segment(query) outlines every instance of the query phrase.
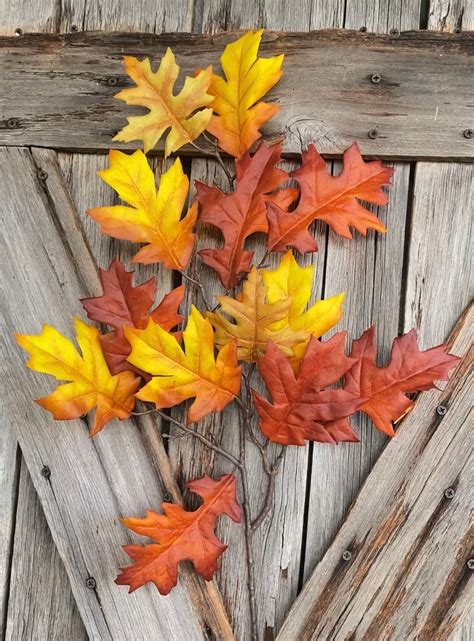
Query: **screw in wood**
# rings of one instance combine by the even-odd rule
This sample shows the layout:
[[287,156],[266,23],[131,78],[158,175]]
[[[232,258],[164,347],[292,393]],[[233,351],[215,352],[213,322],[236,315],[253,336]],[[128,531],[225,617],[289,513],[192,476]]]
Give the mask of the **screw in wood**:
[[96,580],[92,577],[88,577],[86,580],[86,587],[90,589],[95,589],[96,587]]
[[377,130],[375,129],[373,129],[369,131],[367,135],[368,135],[369,139],[375,140],[378,136],[379,135]]
[[342,558],[344,561],[348,561],[352,558],[352,554],[349,550],[345,550],[342,554]]
[[474,130],[472,129],[465,129],[463,133],[464,138],[468,139],[472,139],[474,136]]
[[19,124],[19,120],[16,118],[11,118],[6,121],[7,128],[12,129],[18,128]]
[[23,30],[20,28],[16,28],[14,32],[14,35],[18,37],[21,37],[23,34]]
[[49,467],[45,465],[41,470],[41,474],[44,478],[48,479],[51,475],[51,471]]
[[367,32],[367,27],[365,26],[361,26],[359,29],[359,31],[364,33]]
[[48,173],[44,170],[40,168],[37,172],[37,176],[39,180],[44,181],[48,178]]
[[457,26],[459,27],[457,27],[454,29],[454,33],[458,34],[461,33],[461,27]]
[[455,491],[453,488],[449,487],[444,492],[444,496],[448,499],[453,499],[455,495]]
[[166,492],[163,495],[163,501],[166,502],[172,502],[173,500],[173,498],[171,494],[172,493]]
[[446,415],[447,411],[447,407],[443,405],[441,405],[436,408],[437,415],[442,416]]
[[107,80],[108,87],[109,86],[114,87],[117,85],[118,81],[119,80],[115,77],[109,77]]
[[396,37],[400,36],[400,32],[399,29],[393,28],[391,30],[390,28],[389,35],[391,35],[392,37]]
[[474,558],[472,558],[468,560],[466,565],[470,570],[474,570]]
[[77,32],[78,30],[78,26],[74,24],[72,26],[71,24],[70,31],[73,32]]
[[372,83],[377,84],[381,82],[382,78],[383,77],[379,74],[377,73],[370,75],[370,79]]

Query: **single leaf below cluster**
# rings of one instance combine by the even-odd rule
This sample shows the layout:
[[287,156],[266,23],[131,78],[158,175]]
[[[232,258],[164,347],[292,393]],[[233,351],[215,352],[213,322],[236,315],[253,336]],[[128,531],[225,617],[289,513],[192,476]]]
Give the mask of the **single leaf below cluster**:
[[[216,331],[216,345],[226,345],[229,341],[236,340],[239,360],[255,362],[265,354],[269,341],[275,343],[284,354],[296,362],[303,356],[305,348],[311,335],[318,337],[339,321],[342,313],[343,294],[316,303],[304,312],[310,296],[310,284],[313,278],[313,267],[300,268],[292,255],[288,252],[275,270],[258,270],[254,267],[243,284],[243,291],[234,298],[227,296],[217,296],[222,311],[212,313],[208,315]],[[233,322],[226,318],[224,313],[233,318]]]
[[136,369],[126,360],[130,353],[131,348],[123,332],[123,327],[145,328],[150,317],[164,329],[169,331],[183,320],[183,316],[178,313],[178,309],[183,300],[185,291],[182,285],[168,293],[154,310],[149,313],[154,302],[156,289],[156,278],[154,277],[139,285],[133,287],[133,272],[126,271],[124,266],[119,260],[113,259],[108,271],[100,269],[99,273],[103,291],[102,296],[80,299],[89,319],[113,327],[114,331],[108,332],[100,337],[103,351],[112,374],[127,370],[134,370],[143,375],[141,370]]
[[[345,333],[337,334],[327,342],[319,342],[312,337],[296,375],[291,367],[291,363],[275,345],[269,345],[266,355],[259,363],[260,370],[272,399],[271,403],[254,390],[254,401],[260,417],[260,429],[270,440],[284,444],[303,445],[305,439],[324,442],[354,441],[358,439],[346,419],[357,411],[365,412],[374,422],[376,428],[390,436],[394,436],[392,422],[399,420],[414,403],[404,394],[433,388],[436,380],[446,380],[449,372],[459,359],[446,353],[446,346],[442,345],[423,352],[419,351],[414,330],[394,340],[390,362],[386,367],[378,367],[375,363],[375,329],[370,327],[358,340],[354,341],[350,357],[345,357],[343,350]],[[344,376],[343,388],[325,389],[338,382]]]
[[71,382],[58,386],[52,394],[36,401],[41,406],[52,413],[55,419],[60,420],[74,419],[86,414],[96,406],[96,412],[90,435],[95,435],[113,418],[125,419],[129,416],[135,405],[135,393],[140,379],[131,372],[122,372],[115,376],[111,375],[103,354],[98,330],[76,318],[75,323],[77,341],[82,353],[82,357],[72,342],[59,333],[54,327],[44,325],[40,335],[15,335],[19,345],[29,352],[30,358],[27,364],[31,369],[49,374],[60,380],[66,380]]
[[235,162],[237,186],[234,192],[227,194],[215,188],[196,181],[197,199],[201,207],[200,220],[213,226],[220,230],[224,238],[224,246],[218,249],[201,249],[199,253],[204,262],[215,270],[225,288],[230,289],[237,285],[240,274],[250,270],[254,252],[243,249],[246,239],[252,234],[258,232],[266,233],[268,229],[266,210],[266,203],[273,202],[285,209],[295,200],[298,191],[290,187],[278,189],[289,179],[289,174],[275,166],[281,159],[281,143],[270,146],[262,144],[253,156],[247,152]]
[[293,247],[301,253],[316,251],[318,246],[307,229],[314,220],[323,220],[338,234],[346,238],[353,238],[349,227],[353,227],[365,236],[369,228],[382,232],[386,231],[382,222],[359,202],[360,200],[379,205],[387,204],[388,199],[382,187],[389,184],[394,169],[386,167],[379,161],[364,162],[356,142],[344,152],[343,169],[340,175],[334,177],[328,173],[325,161],[317,151],[314,145],[310,145],[307,151],[302,154],[302,167],[291,174],[298,183],[301,194],[299,202],[295,210],[289,213],[270,202],[268,208],[269,233],[268,246],[271,251],[282,251],[289,247]]
[[257,56],[263,30],[249,32],[231,44],[227,45],[221,58],[221,64],[226,80],[214,74],[208,92],[215,97],[212,107],[214,114],[207,128],[210,133],[216,137],[221,148],[234,157],[240,157],[261,136],[259,128],[279,111],[279,106],[275,104],[259,102],[278,81],[282,75],[281,68],[284,56],[261,58]]
[[207,93],[212,75],[212,66],[200,72],[193,78],[187,76],[183,87],[178,95],[173,94],[174,86],[179,74],[179,69],[172,51],[168,48],[156,72],[152,72],[148,57],[142,61],[130,56],[124,56],[125,73],[135,82],[136,87],[123,89],[115,97],[129,104],[149,108],[149,114],[128,117],[128,124],[112,140],[127,142],[139,139],[143,142],[145,153],[154,148],[164,133],[170,128],[165,144],[165,156],[169,155],[187,143],[194,141],[207,127],[212,116],[212,109],[206,108],[213,101],[213,97]]
[[124,327],[125,336],[133,348],[128,359],[133,365],[153,375],[152,379],[137,393],[137,398],[155,403],[158,409],[171,407],[191,398],[196,398],[188,411],[188,423],[196,421],[213,411],[220,411],[237,396],[240,389],[241,368],[237,366],[236,345],[231,341],[221,349],[216,358],[214,354],[214,334],[209,320],[203,318],[198,310],[193,306],[185,329],[183,333],[184,351],[176,339],[151,319],[144,330]]
[[162,503],[164,514],[148,511],[145,518],[127,518],[122,521],[129,529],[138,534],[152,538],[157,543],[144,545],[125,545],[124,550],[135,563],[122,569],[115,582],[120,585],[129,585],[129,593],[148,582],[153,582],[162,595],[167,595],[177,582],[179,562],[188,560],[192,562],[197,573],[209,581],[218,569],[217,559],[228,548],[215,535],[216,518],[220,515],[227,515],[235,522],[240,522],[241,510],[236,497],[236,483],[234,475],[228,474],[215,481],[207,476],[187,483],[187,488],[203,498],[203,503],[196,511],[188,512],[178,505],[171,503]]
[[143,152],[139,150],[130,155],[112,149],[109,155],[109,168],[99,172],[99,176],[116,191],[119,197],[130,206],[119,205],[95,208],[88,211],[88,215],[101,225],[101,232],[116,238],[147,244],[131,260],[135,263],[162,263],[170,269],[181,270],[186,266],[191,255],[194,243],[193,227],[196,221],[197,209],[195,205],[190,208],[186,216],[181,219],[189,188],[189,181],[183,170],[179,157],[174,163],[161,177],[158,192],[155,186],[155,177]]
[[446,352],[446,345],[440,345],[422,352],[418,348],[415,329],[393,340],[390,361],[386,367],[376,366],[375,328],[371,327],[357,340],[352,343],[351,357],[356,358],[357,362],[346,375],[345,389],[367,399],[360,409],[372,419],[377,429],[390,436],[394,436],[393,423],[403,416],[413,405],[413,401],[406,397],[406,393],[428,390],[435,387],[435,382],[439,380],[447,380],[449,372],[460,359]]

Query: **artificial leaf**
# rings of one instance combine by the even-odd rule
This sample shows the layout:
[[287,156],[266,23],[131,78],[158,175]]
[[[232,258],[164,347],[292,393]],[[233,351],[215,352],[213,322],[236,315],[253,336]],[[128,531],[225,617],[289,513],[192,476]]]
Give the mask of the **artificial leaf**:
[[277,202],[280,207],[287,208],[296,198],[297,190],[290,187],[279,189],[289,178],[288,174],[275,166],[281,159],[281,144],[267,146],[262,144],[253,156],[247,152],[235,162],[237,185],[235,191],[227,195],[216,188],[196,181],[197,199],[201,207],[200,220],[205,223],[209,223],[220,230],[224,238],[224,246],[218,249],[201,249],[199,253],[204,262],[215,270],[225,288],[230,289],[237,285],[239,274],[250,271],[253,253],[244,249],[245,240],[252,234],[258,232],[266,233],[268,229],[266,213],[266,202]]
[[124,57],[125,72],[135,82],[136,87],[123,89],[115,97],[129,104],[149,108],[149,114],[129,117],[128,124],[112,140],[127,142],[138,139],[143,142],[145,153],[154,148],[156,144],[165,132],[170,129],[165,142],[165,157],[187,144],[193,141],[208,127],[212,114],[212,108],[202,109],[213,103],[213,96],[207,93],[212,75],[212,66],[200,72],[193,78],[186,77],[183,88],[177,96],[172,93],[179,74],[179,69],[172,51],[168,48],[156,72],[152,72],[149,59],[145,58],[142,62],[131,56]]
[[228,474],[215,481],[207,476],[187,482],[187,489],[202,497],[203,503],[197,510],[190,512],[173,503],[162,503],[164,514],[148,511],[145,518],[128,518],[122,520],[123,524],[135,533],[152,538],[156,543],[143,546],[137,545],[125,545],[124,550],[135,563],[122,569],[115,582],[120,585],[128,585],[131,592],[149,582],[153,582],[163,596],[168,594],[177,582],[179,562],[188,560],[192,562],[197,573],[209,581],[218,569],[217,559],[228,548],[215,535],[216,518],[220,515],[227,515],[235,522],[241,522],[241,509],[236,497],[236,483],[234,475]]
[[317,244],[307,230],[313,220],[323,220],[338,234],[346,238],[352,238],[350,227],[352,226],[364,235],[370,228],[382,232],[386,231],[381,221],[361,204],[360,200],[379,205],[387,204],[388,199],[382,187],[389,184],[393,169],[383,166],[380,161],[364,162],[356,142],[344,153],[343,171],[337,176],[331,176],[327,171],[325,162],[312,144],[302,156],[302,166],[291,175],[297,180],[301,193],[299,202],[295,210],[289,213],[273,203],[268,204],[268,217],[269,225],[268,248],[273,251],[282,251],[291,245],[301,253],[317,250]]
[[239,394],[241,370],[237,365],[235,344],[230,342],[221,349],[216,358],[214,354],[214,335],[210,322],[193,306],[183,335],[184,343],[184,351],[175,338],[151,319],[144,330],[124,327],[125,336],[133,348],[128,359],[132,364],[154,376],[137,394],[137,398],[155,403],[157,408],[172,407],[189,398],[196,398],[188,411],[188,423],[196,421],[213,411],[220,411]]
[[254,402],[260,418],[260,429],[272,441],[286,445],[304,445],[305,440],[333,443],[344,441],[358,442],[357,437],[345,419],[349,415],[355,412],[364,401],[358,394],[342,389],[324,389],[336,382],[356,363],[355,359],[349,358],[344,355],[345,332],[340,332],[324,343],[311,336],[305,355],[299,366],[298,374],[295,374],[290,362],[275,344],[270,343],[264,357],[259,362],[259,369],[273,400],[272,404],[254,390],[253,394]]
[[371,418],[378,430],[390,436],[395,436],[392,424],[402,417],[413,405],[413,401],[406,397],[406,393],[427,390],[435,387],[435,381],[447,380],[449,372],[460,359],[446,352],[446,345],[441,345],[422,352],[418,348],[415,329],[394,339],[389,364],[385,367],[376,366],[375,328],[371,327],[357,340],[352,343],[351,357],[356,358],[357,362],[346,375],[345,389],[351,393],[367,399],[359,409]]
[[293,350],[297,361],[303,358],[310,335],[319,338],[338,322],[342,316],[342,306],[344,299],[344,292],[330,298],[316,301],[308,310],[304,311],[311,296],[314,277],[314,266],[300,267],[291,252],[287,252],[282,258],[278,267],[273,270],[262,270],[262,276],[266,289],[266,297],[269,304],[290,299],[286,317],[271,327],[276,328],[281,328],[288,324],[295,331],[303,330],[308,333],[305,341],[294,346]]
[[114,376],[110,373],[101,348],[100,338],[98,330],[76,318],[75,323],[77,341],[82,353],[82,357],[72,342],[59,333],[54,327],[44,325],[40,335],[15,335],[19,345],[29,352],[30,358],[27,363],[28,367],[37,371],[47,373],[59,380],[66,380],[72,382],[58,386],[52,394],[36,401],[40,405],[52,413],[55,419],[62,420],[78,418],[96,407],[95,417],[90,436],[96,435],[112,418],[124,419],[129,416],[135,405],[135,393],[140,379],[131,372],[123,372]]
[[249,32],[231,44],[227,45],[221,58],[221,64],[226,80],[214,74],[208,91],[215,97],[212,107],[215,114],[206,129],[217,138],[221,148],[234,157],[240,157],[261,136],[259,128],[279,111],[279,106],[271,103],[258,102],[278,81],[282,74],[281,67],[284,55],[262,59],[257,56],[263,30]]
[[185,217],[181,219],[181,214],[186,201],[190,182],[183,171],[179,157],[174,163],[161,177],[158,192],[156,188],[154,175],[143,152],[139,150],[130,155],[112,149],[109,154],[109,168],[98,172],[100,177],[117,192],[122,201],[128,203],[129,207],[122,205],[94,208],[87,212],[101,227],[101,232],[116,238],[137,242],[148,243],[133,257],[132,262],[139,263],[162,263],[170,269],[183,270],[190,258],[194,243],[193,227],[196,221],[197,211],[196,205],[192,206]]
[[273,341],[287,355],[292,356],[294,346],[307,340],[308,334],[303,330],[294,330],[286,323],[279,327],[279,321],[284,321],[288,316],[288,312],[291,302],[290,298],[271,303],[266,300],[266,289],[262,279],[261,271],[253,267],[248,277],[243,284],[243,291],[234,298],[227,296],[217,296],[222,311],[234,318],[235,322],[231,322],[220,312],[213,312],[208,315],[216,331],[215,341],[218,346],[225,346],[236,340],[238,360],[254,362],[264,355],[269,341]]
[[[119,260],[113,259],[108,271],[100,269],[99,273],[104,293],[100,296],[81,299],[89,319],[101,323],[111,326],[114,330],[101,336],[102,347],[112,375],[134,367],[126,360],[131,350],[130,346],[122,331],[125,326],[143,329],[146,325],[150,317],[167,331],[179,324],[184,318],[178,314],[178,309],[183,300],[185,291],[183,285],[166,294],[158,306],[150,314],[149,311],[153,304],[156,290],[156,278],[152,277],[147,281],[137,286],[133,286],[133,272],[126,271],[124,266]],[[135,369],[138,373],[143,374],[140,370]]]

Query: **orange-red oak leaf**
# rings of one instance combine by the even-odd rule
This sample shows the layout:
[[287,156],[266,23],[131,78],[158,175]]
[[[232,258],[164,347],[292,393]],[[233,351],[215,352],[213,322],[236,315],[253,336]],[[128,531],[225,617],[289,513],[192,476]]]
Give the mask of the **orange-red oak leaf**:
[[98,330],[76,318],[75,323],[77,339],[82,355],[78,351],[73,343],[51,326],[44,325],[40,335],[15,335],[19,345],[29,352],[30,356],[27,364],[31,369],[49,374],[60,380],[71,381],[57,387],[53,393],[36,401],[41,406],[52,413],[55,419],[60,420],[74,419],[86,414],[96,406],[96,412],[90,435],[94,436],[113,418],[125,419],[129,416],[135,405],[135,395],[140,379],[128,370],[112,377],[103,354]]
[[237,185],[235,191],[228,194],[200,182],[196,182],[197,199],[201,207],[200,220],[219,229],[224,237],[224,246],[218,249],[201,249],[199,253],[204,262],[216,272],[225,288],[230,289],[237,285],[240,274],[250,270],[254,252],[243,249],[246,239],[252,234],[258,232],[266,233],[268,229],[266,210],[266,202],[273,202],[283,209],[287,209],[297,196],[297,190],[289,187],[278,190],[290,177],[285,171],[275,166],[281,159],[281,144],[267,146],[263,143],[252,157],[248,152],[235,162]]
[[357,359],[356,363],[346,375],[344,389],[367,399],[359,409],[371,418],[378,430],[390,436],[395,436],[392,423],[401,418],[413,405],[413,401],[406,397],[406,393],[427,390],[435,387],[435,382],[439,380],[447,380],[449,371],[455,366],[459,358],[446,352],[446,345],[441,345],[422,352],[418,348],[415,329],[394,339],[389,364],[385,367],[376,366],[375,328],[371,327],[357,340],[352,343],[351,357]]
[[179,562],[188,560],[192,562],[197,573],[209,581],[218,569],[217,560],[227,547],[216,536],[214,531],[217,517],[225,514],[236,522],[240,522],[241,510],[236,497],[236,483],[234,475],[228,474],[215,481],[207,476],[187,483],[188,489],[202,497],[203,503],[196,511],[188,512],[178,505],[170,503],[162,503],[163,515],[148,510],[146,518],[131,518],[123,519],[123,523],[134,532],[152,538],[156,543],[143,546],[137,545],[125,545],[124,550],[135,563],[122,569],[115,582],[120,585],[128,585],[131,592],[149,582],[153,582],[162,595],[167,595],[177,582]]
[[353,227],[365,236],[369,228],[382,232],[386,231],[382,222],[358,201],[364,201],[379,205],[387,205],[388,199],[382,187],[388,185],[393,172],[391,168],[383,166],[380,161],[364,162],[356,142],[344,152],[343,170],[337,177],[328,174],[324,160],[312,144],[302,156],[302,166],[291,175],[297,180],[301,194],[299,202],[295,210],[290,213],[269,202],[267,214],[269,225],[268,248],[273,251],[282,251],[289,247],[293,247],[301,253],[317,251],[317,244],[308,231],[309,225],[315,220],[323,220],[338,234],[346,238],[353,238],[349,227]]
[[265,356],[259,362],[259,369],[272,398],[272,404],[253,389],[254,402],[260,418],[260,429],[272,441],[287,445],[304,445],[305,440],[332,443],[343,441],[359,441],[345,418],[355,412],[363,402],[359,395],[343,389],[324,389],[336,382],[356,363],[355,359],[349,358],[344,355],[345,332],[341,332],[324,342],[311,337],[304,357],[300,364],[296,375],[293,369],[291,363],[274,343],[269,343]]
[[123,327],[145,328],[150,317],[164,329],[168,331],[182,321],[183,317],[178,313],[178,309],[183,300],[185,291],[183,285],[166,294],[158,306],[150,314],[149,311],[153,304],[156,290],[156,278],[152,277],[147,281],[137,286],[133,286],[133,272],[126,271],[124,266],[119,260],[114,259],[108,270],[100,270],[99,274],[103,289],[102,296],[81,299],[89,319],[101,323],[111,326],[114,330],[101,336],[102,347],[111,372],[116,375],[119,371],[131,370],[143,375],[142,370],[136,368],[126,360],[132,350],[123,332]]

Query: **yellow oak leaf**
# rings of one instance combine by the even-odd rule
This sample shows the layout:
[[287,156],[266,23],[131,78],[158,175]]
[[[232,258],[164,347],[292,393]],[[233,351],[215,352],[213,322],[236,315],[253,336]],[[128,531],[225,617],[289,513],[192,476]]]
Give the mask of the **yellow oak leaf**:
[[88,215],[100,224],[102,232],[115,238],[138,242],[149,243],[133,257],[132,262],[149,264],[159,262],[171,269],[182,270],[188,262],[192,252],[195,237],[192,230],[197,216],[197,205],[191,206],[186,216],[181,219],[189,188],[189,181],[183,170],[179,157],[174,163],[161,177],[158,192],[155,186],[155,178],[144,153],[140,149],[130,155],[112,149],[109,154],[109,168],[98,172],[99,176],[116,191],[119,197],[130,206],[119,205],[95,208],[88,211]]
[[249,32],[231,44],[227,45],[221,58],[221,64],[226,80],[214,74],[208,92],[216,97],[212,105],[214,113],[207,130],[218,139],[219,145],[223,150],[235,157],[240,157],[261,136],[259,128],[279,111],[279,106],[271,103],[258,102],[278,81],[282,74],[281,69],[284,55],[267,58],[257,57],[263,30]]
[[213,102],[213,97],[207,93],[212,75],[212,66],[200,71],[194,78],[186,77],[183,88],[177,96],[173,95],[173,89],[179,74],[179,69],[172,51],[168,48],[157,71],[152,73],[149,58],[142,61],[130,56],[124,58],[125,73],[135,82],[136,87],[123,89],[115,97],[131,105],[146,107],[150,111],[145,115],[127,117],[128,123],[112,140],[127,142],[134,140],[143,140],[145,153],[153,149],[166,130],[170,129],[165,142],[165,156],[169,155],[184,145],[193,141],[206,129],[212,116],[212,109],[202,109]]
[[41,406],[52,413],[56,420],[76,419],[97,407],[90,436],[94,436],[113,418],[125,419],[129,416],[135,405],[135,392],[140,381],[130,370],[112,376],[103,355],[98,330],[75,317],[74,321],[78,345],[82,353],[82,357],[72,342],[51,326],[44,325],[41,333],[37,335],[16,335],[17,343],[31,354],[26,366],[34,370],[52,375],[59,380],[66,380],[72,382],[58,386],[53,393],[36,401]]
[[290,299],[287,315],[284,319],[275,324],[276,329],[281,328],[288,324],[295,330],[303,330],[307,332],[307,337],[305,341],[295,346],[293,351],[298,361],[303,358],[310,335],[319,338],[339,321],[342,315],[342,306],[345,295],[341,293],[328,299],[316,301],[308,310],[304,311],[310,298],[313,285],[314,266],[300,267],[291,252],[287,252],[283,257],[278,267],[274,270],[262,270],[262,277],[266,287],[267,302],[272,303]]
[[293,329],[287,321],[292,300],[288,298],[272,302],[267,301],[265,284],[262,279],[262,271],[253,267],[247,279],[243,284],[243,291],[234,298],[227,296],[217,296],[222,311],[232,317],[236,322],[230,322],[220,311],[207,314],[216,330],[216,345],[223,346],[235,338],[237,345],[237,352],[239,360],[254,362],[264,355],[269,341],[274,342],[286,356],[292,356],[295,345],[304,342],[309,334],[303,329]]
[[188,412],[188,423],[196,421],[213,411],[220,411],[239,394],[240,388],[241,368],[237,365],[236,348],[234,342],[228,342],[219,352],[216,359],[214,352],[214,333],[210,322],[193,306],[185,329],[183,333],[184,351],[176,338],[150,319],[146,328],[142,330],[129,327],[123,329],[132,349],[128,361],[154,376],[136,395],[140,400],[153,402],[158,409],[175,406],[185,400],[195,398]]

